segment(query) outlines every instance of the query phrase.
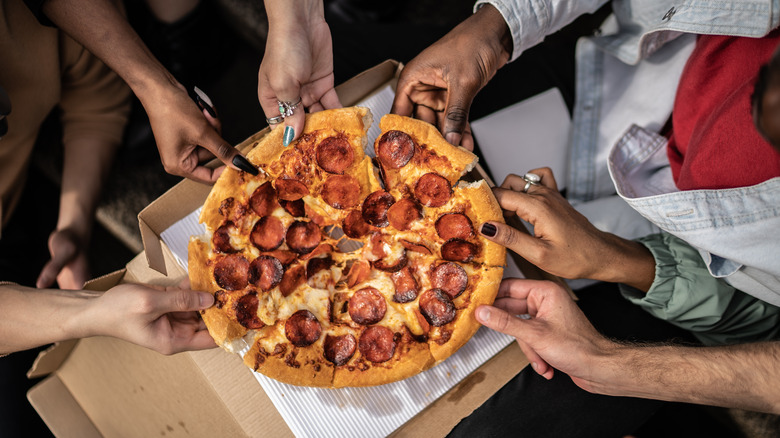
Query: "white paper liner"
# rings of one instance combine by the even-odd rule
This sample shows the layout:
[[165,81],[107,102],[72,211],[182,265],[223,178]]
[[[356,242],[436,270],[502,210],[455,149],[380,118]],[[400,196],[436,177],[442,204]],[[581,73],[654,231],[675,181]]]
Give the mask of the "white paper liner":
[[[402,381],[374,387],[330,389],[294,386],[282,383],[255,372],[253,374],[291,430],[298,437],[356,437],[365,438],[386,436],[412,418],[512,342],[514,338],[482,327],[469,342],[444,362],[429,370]],[[179,264],[187,269],[187,247],[190,236],[205,234],[205,226],[198,223],[201,207],[161,233],[161,238],[168,247]],[[380,117],[389,112],[393,98],[393,91],[388,85],[359,104],[370,108],[375,119],[367,134],[366,154],[374,157],[373,144],[380,131],[378,126]],[[508,256],[509,272],[520,272]],[[248,346],[239,352],[242,357],[248,350]]]

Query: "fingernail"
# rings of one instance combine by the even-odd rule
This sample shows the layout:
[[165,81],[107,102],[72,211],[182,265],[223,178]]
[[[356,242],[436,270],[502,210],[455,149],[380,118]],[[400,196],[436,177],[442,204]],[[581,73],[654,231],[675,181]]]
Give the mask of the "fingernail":
[[535,362],[531,362],[531,365],[534,370],[538,373],[538,364]]
[[242,155],[238,154],[233,158],[232,163],[241,170],[251,174],[251,175],[256,176],[259,174],[259,170],[254,166]]
[[480,320],[484,322],[488,321],[490,317],[490,311],[485,307],[481,307],[477,309],[477,315],[479,319]]
[[290,126],[289,125],[285,127],[283,138],[283,146],[286,147],[291,143],[294,137],[294,129]]
[[481,233],[486,236],[489,237],[494,237],[496,234],[497,230],[496,226],[490,223],[484,223],[481,228]]
[[457,146],[458,134],[453,132],[452,132],[445,134],[445,140],[451,144]]
[[206,293],[199,293],[199,297],[200,307],[203,308],[207,308],[213,305],[215,300],[214,296],[210,294]]

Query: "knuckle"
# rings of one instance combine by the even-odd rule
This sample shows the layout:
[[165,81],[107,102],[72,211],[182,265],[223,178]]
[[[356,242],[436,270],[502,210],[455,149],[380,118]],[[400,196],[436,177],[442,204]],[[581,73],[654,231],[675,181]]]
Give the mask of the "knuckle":
[[232,153],[234,149],[229,144],[225,143],[219,143],[215,148],[215,152],[217,156],[222,157],[229,157]]
[[192,295],[182,290],[178,290],[180,291],[176,291],[173,297],[173,305],[174,309],[181,311],[185,311],[189,309],[191,304],[192,299]]

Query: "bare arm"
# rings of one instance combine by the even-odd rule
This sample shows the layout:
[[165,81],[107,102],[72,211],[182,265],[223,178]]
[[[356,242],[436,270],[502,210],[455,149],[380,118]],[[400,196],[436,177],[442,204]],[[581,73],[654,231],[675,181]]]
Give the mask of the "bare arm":
[[87,291],[65,291],[49,289],[33,289],[16,285],[0,285],[0,300],[3,304],[0,308],[0,354],[15,352],[58,341],[100,335],[113,336],[167,354],[188,350],[211,348],[215,344],[195,311],[210,307],[213,303],[213,296],[207,293],[176,289],[163,290],[135,284],[125,284],[117,286],[104,293]]
[[[628,396],[730,407],[780,414],[780,342],[772,342],[716,347],[630,345],[613,342],[597,332],[564,289],[555,283],[529,280],[509,279],[502,283],[494,306],[480,306],[476,313],[477,320],[484,325],[515,337],[537,373],[549,379],[556,369],[568,374],[577,385],[590,392],[616,396]],[[526,320],[514,316],[526,313],[532,317]]]
[[164,167],[170,173],[209,183],[215,182],[222,169],[212,170],[202,165],[210,156],[209,152],[231,167],[256,174],[257,170],[218,134],[212,126],[216,122],[207,116],[205,110],[201,111],[189,97],[187,92],[152,54],[115,5],[110,0],[48,0],[43,7],[43,11],[50,20],[66,33],[85,47],[118,74],[131,88],[143,105],[149,117]]

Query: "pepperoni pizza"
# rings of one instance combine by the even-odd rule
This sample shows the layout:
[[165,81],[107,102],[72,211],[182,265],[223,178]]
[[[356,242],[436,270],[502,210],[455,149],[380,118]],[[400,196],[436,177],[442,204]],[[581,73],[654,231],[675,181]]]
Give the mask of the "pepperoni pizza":
[[202,316],[216,342],[229,351],[238,352],[245,341],[251,345],[243,361],[253,369],[275,379],[296,385],[330,387],[379,385],[415,375],[446,359],[468,341],[480,326],[472,315],[478,305],[493,302],[503,271],[505,249],[479,236],[473,227],[487,220],[503,221],[501,211],[485,181],[466,183],[458,180],[477,163],[474,154],[448,144],[431,124],[390,114],[380,121],[381,134],[374,146],[377,158],[373,160],[363,152],[372,115],[366,108],[355,107],[309,114],[302,137],[285,149],[282,145],[282,129],[272,131],[256,142],[246,157],[262,170],[259,177],[227,168],[209,194],[200,217],[208,233],[190,239],[189,269],[192,288],[214,292],[217,303]]

